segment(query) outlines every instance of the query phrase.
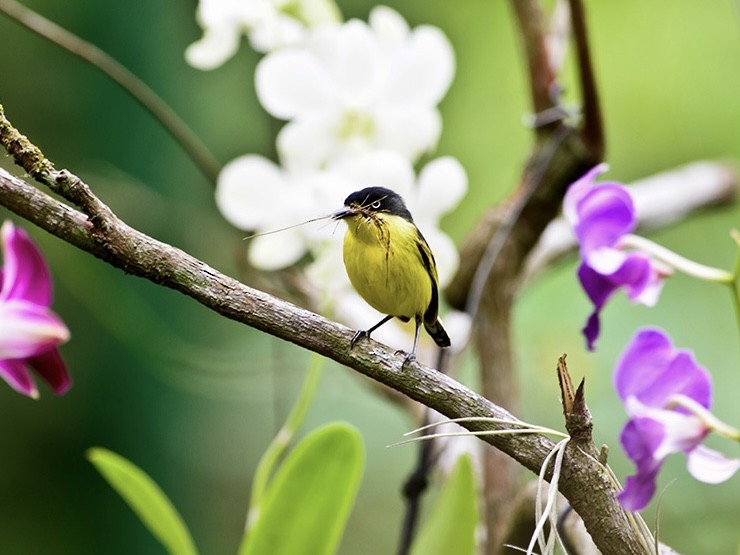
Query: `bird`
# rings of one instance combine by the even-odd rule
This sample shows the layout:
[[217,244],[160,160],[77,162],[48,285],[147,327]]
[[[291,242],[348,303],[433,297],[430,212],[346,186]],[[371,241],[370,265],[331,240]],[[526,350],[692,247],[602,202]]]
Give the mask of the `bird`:
[[415,223],[401,196],[388,188],[372,186],[354,192],[345,199],[343,208],[332,214],[333,220],[343,220],[347,225],[343,245],[343,263],[352,286],[369,305],[386,316],[376,324],[366,330],[357,331],[350,343],[350,350],[361,338],[369,338],[371,333],[395,317],[404,322],[415,320],[415,335],[411,352],[405,354],[404,365],[415,360],[422,325],[438,346],[444,348],[451,346],[451,341],[438,316],[439,302],[439,287],[436,263],[430,247]]

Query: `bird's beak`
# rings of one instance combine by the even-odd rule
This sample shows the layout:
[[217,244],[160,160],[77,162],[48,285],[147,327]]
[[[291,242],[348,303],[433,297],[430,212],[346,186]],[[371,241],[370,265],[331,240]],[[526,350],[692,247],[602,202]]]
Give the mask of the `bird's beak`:
[[333,220],[339,220],[344,219],[353,215],[357,212],[353,207],[346,206],[341,209],[335,212],[331,216]]

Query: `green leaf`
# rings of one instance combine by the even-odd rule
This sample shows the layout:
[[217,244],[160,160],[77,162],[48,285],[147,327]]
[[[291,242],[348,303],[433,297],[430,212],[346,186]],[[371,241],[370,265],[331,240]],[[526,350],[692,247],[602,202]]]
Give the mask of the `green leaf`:
[[259,514],[239,550],[240,555],[292,555],[303,553],[314,555],[330,555],[337,549],[359,485],[364,465],[364,451],[360,434],[355,428],[343,423],[331,423],[310,433],[290,452],[278,470],[258,508]]
[[162,490],[145,472],[129,461],[117,454],[102,448],[92,448],[87,451],[87,458],[126,502],[144,524],[172,555],[195,555],[197,551],[190,535],[180,515]]
[[478,522],[478,510],[475,479],[469,455],[463,455],[458,461],[444,486],[430,516],[412,546],[410,555],[446,555],[452,553],[459,555],[473,555],[475,551],[475,532]]
[[314,353],[300,393],[287,419],[260,459],[252,481],[252,491],[248,513],[247,532],[250,528],[255,513],[262,502],[264,494],[268,487],[274,470],[279,460],[292,440],[306,415],[315,395],[322,373],[323,365],[325,358]]

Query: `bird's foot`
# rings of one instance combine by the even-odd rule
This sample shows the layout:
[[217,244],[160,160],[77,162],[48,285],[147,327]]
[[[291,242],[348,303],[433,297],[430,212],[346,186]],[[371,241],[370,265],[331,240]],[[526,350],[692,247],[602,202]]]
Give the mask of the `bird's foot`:
[[357,341],[363,338],[369,338],[370,336],[369,332],[365,330],[358,330],[353,337],[350,343],[350,349],[354,348],[355,345]]
[[394,353],[397,355],[401,354],[405,355],[404,360],[402,364],[402,367],[416,360],[416,356],[414,352],[408,353],[402,350],[398,350]]

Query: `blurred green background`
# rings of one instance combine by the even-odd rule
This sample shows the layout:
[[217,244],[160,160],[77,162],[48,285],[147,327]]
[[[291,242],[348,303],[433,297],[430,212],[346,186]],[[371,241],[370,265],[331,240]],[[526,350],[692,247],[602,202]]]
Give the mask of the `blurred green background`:
[[[161,548],[84,458],[85,449],[100,445],[122,454],[149,472],[179,507],[202,553],[234,553],[240,536],[254,466],[294,400],[308,364],[307,352],[218,317],[182,295],[125,274],[38,230],[30,229],[48,257],[56,279],[56,308],[71,328],[74,339],[61,349],[76,383],[68,395],[57,399],[45,389],[36,403],[0,386],[0,553],[161,553]],[[0,15],[0,99],[10,120],[59,165],[80,174],[121,218],[148,234],[176,245],[230,275],[238,276],[242,234],[226,225],[214,208],[211,186],[152,118],[99,72]],[[586,1],[596,73],[602,97],[612,178],[628,182],[697,159],[736,159],[740,150],[740,38],[737,6],[730,1]],[[604,334],[596,354],[585,353],[579,331],[589,307],[574,278],[575,257],[546,272],[522,293],[515,320],[525,420],[562,428],[554,368],[557,357],[566,351],[574,377],[586,376],[597,442],[611,445],[611,462],[620,477],[633,471],[618,449],[618,433],[626,418],[610,384],[613,362],[638,326],[653,324],[666,328],[679,346],[692,349],[716,381],[715,413],[740,426],[737,398],[740,388],[738,335],[727,291],[679,276],[670,280],[656,309],[632,306],[620,295],[604,312]],[[189,123],[223,163],[249,151],[274,156],[274,137],[279,126],[256,103],[252,74],[259,57],[244,44],[236,57],[214,72],[202,72],[185,65],[182,51],[202,34],[194,21],[195,2],[32,0],[26,4],[111,54],[147,82]],[[441,27],[453,42],[457,60],[457,77],[441,107],[445,125],[437,153],[457,156],[468,171],[471,192],[443,224],[459,243],[486,206],[503,197],[516,180],[531,139],[521,122],[529,101],[513,18],[507,2],[482,0],[460,2],[404,0],[390,3],[413,25],[428,23]],[[366,475],[340,551],[344,555],[394,552],[403,507],[397,490],[414,457],[414,448],[385,448],[415,424],[370,391],[364,380],[336,364],[327,364],[319,394],[303,430],[333,419],[347,420],[362,430],[368,454]],[[691,480],[680,457],[673,457],[660,476],[660,489],[675,479],[663,496],[660,514],[661,538],[682,553],[735,553],[740,539],[737,523],[740,476],[719,487]],[[709,211],[651,236],[668,247],[704,263],[730,268],[735,256],[728,229],[740,226],[740,205]],[[372,2],[339,1],[345,17],[367,18]],[[739,447],[713,440],[710,444],[738,457]],[[654,505],[645,514],[651,526],[655,521]]]

